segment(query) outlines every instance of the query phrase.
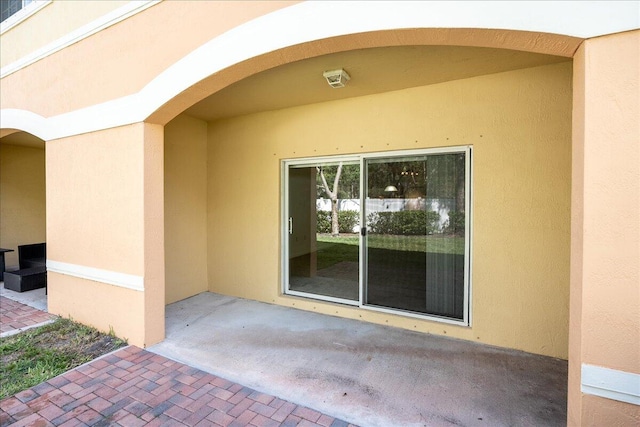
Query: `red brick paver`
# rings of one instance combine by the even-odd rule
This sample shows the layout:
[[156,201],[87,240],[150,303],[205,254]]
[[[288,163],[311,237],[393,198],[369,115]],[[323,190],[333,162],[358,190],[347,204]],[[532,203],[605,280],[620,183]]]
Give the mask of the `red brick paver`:
[[248,388],[133,346],[129,346],[75,369],[32,388],[0,401],[0,426],[122,426],[232,426],[295,426],[356,427],[344,421]]
[[9,298],[0,296],[0,334],[4,334],[22,330],[42,323],[53,319],[56,317],[45,312],[13,300]]

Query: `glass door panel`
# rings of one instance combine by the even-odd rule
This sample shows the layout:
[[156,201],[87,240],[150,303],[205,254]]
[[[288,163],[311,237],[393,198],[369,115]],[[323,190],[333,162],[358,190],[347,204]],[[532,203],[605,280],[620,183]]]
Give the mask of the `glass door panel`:
[[407,157],[365,158],[365,217],[368,230],[364,246],[366,280],[364,288],[364,304],[386,308],[433,315],[462,320],[464,316],[465,278],[465,190],[465,153],[421,155]]
[[288,181],[288,274],[287,293],[349,303],[359,302],[359,265],[360,175],[358,162],[320,162],[312,164],[287,165]]

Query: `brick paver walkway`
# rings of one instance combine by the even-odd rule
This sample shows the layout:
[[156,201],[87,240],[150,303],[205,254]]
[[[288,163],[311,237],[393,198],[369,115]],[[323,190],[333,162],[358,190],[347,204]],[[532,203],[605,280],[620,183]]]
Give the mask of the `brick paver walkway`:
[[32,388],[0,401],[0,426],[119,426],[130,427],[147,425],[152,426],[322,426],[326,427],[351,426],[347,423],[316,411],[251,389],[133,346],[129,346],[77,368]]
[[10,333],[19,331],[37,325],[55,318],[55,316],[5,297],[0,297],[0,335],[3,336]]

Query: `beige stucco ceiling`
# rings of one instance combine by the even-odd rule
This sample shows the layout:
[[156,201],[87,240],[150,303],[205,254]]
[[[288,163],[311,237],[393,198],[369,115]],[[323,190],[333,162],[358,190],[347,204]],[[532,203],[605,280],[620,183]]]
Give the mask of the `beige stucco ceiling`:
[[[403,46],[365,49],[331,54],[292,63],[259,73],[234,84],[208,97],[186,110],[187,115],[210,121],[228,117],[366,95],[426,85],[566,61],[571,59],[562,57],[500,49],[468,47],[434,46]],[[346,87],[337,89],[329,87],[322,75],[324,71],[343,68],[352,76]]]

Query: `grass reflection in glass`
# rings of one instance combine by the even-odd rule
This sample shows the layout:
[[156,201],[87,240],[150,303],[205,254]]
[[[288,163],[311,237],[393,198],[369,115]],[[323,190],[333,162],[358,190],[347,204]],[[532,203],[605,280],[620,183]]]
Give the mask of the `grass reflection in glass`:
[[[394,251],[451,254],[464,255],[464,237],[438,234],[425,236],[379,235],[372,234],[367,237],[369,249],[382,249]],[[328,234],[317,234],[318,269],[323,269],[343,261],[358,262],[359,258],[359,236],[355,234],[342,234],[338,236],[332,236]]]

